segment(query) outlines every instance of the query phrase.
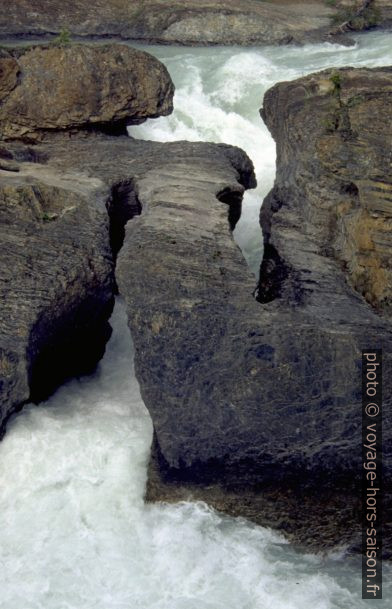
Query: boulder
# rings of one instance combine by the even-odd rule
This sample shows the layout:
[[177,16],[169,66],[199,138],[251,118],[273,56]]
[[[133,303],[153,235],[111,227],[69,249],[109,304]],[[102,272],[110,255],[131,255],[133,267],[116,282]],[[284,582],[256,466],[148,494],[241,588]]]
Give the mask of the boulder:
[[387,28],[392,26],[392,5],[390,0],[337,0],[335,3],[336,12],[333,18],[333,26],[331,30],[331,34],[336,35],[340,35],[346,32],[361,31],[368,30],[381,25]]
[[65,45],[41,46],[8,52],[4,51],[0,57],[0,138],[7,140],[13,139],[36,140],[42,139],[47,133],[68,130],[105,130],[113,133],[124,132],[128,124],[139,123],[148,118],[169,114],[172,110],[173,84],[165,67],[156,59],[144,52],[119,44],[98,46],[90,45],[71,44]]

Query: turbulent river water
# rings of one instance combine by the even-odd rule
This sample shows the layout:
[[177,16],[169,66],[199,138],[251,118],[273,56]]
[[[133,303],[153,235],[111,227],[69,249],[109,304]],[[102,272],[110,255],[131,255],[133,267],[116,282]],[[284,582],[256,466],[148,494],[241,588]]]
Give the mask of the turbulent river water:
[[262,248],[258,218],[261,202],[273,185],[275,174],[275,144],[259,114],[265,91],[277,82],[294,79],[309,73],[330,67],[347,66],[363,66],[372,67],[392,64],[391,34],[372,33],[359,37],[355,47],[326,44],[301,47],[270,47],[250,50],[228,47],[189,49],[169,47],[141,47],[158,57],[168,68],[176,87],[174,112],[171,116],[149,121],[130,130],[131,135],[138,138],[162,141],[182,140],[223,142],[238,146],[245,150],[254,163],[259,188],[245,194],[242,217],[235,230],[235,237],[253,271],[258,273]]
[[[28,407],[9,424],[7,435],[0,445],[0,609],[359,609],[372,606],[372,602],[361,600],[360,559],[347,556],[343,547],[326,555],[305,554],[294,549],[279,534],[242,520],[220,515],[201,503],[181,503],[177,505],[144,505],[143,498],[152,425],[141,399],[132,366],[133,349],[120,300],[111,319],[114,331],[104,357],[94,375],[66,383],[47,403]],[[221,141],[242,146],[254,161],[260,186],[245,197],[243,216],[235,236],[255,272],[260,261],[260,235],[257,220],[260,203],[273,182],[275,167],[275,147],[258,114],[264,91],[277,81],[286,80],[330,66],[359,65],[373,66],[391,64],[392,48],[387,34],[372,34],[360,38],[354,49],[325,44],[298,48],[284,47],[246,50],[237,48],[192,49],[147,47],[168,66],[177,88],[174,114],[131,129],[133,137],[165,141],[177,139]],[[392,569],[384,565],[384,599],[376,605],[388,609],[392,608]]]

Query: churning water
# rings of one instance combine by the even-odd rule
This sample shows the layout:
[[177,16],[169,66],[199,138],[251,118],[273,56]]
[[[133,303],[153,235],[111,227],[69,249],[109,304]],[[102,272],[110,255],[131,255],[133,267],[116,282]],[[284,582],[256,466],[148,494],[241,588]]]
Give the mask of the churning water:
[[[114,332],[95,375],[66,383],[46,404],[28,407],[9,424],[7,435],[0,445],[0,609],[362,609],[372,604],[361,600],[360,560],[345,556],[343,548],[326,556],[299,553],[278,534],[242,520],[220,515],[201,503],[181,503],[177,505],[143,505],[143,496],[152,428],[132,369],[132,346],[122,305],[118,302],[112,319]],[[196,49],[150,48],[166,63],[177,85],[174,116],[148,123],[131,131],[139,137],[163,140],[184,139],[225,141],[244,147],[255,163],[260,184],[258,192],[247,196],[243,221],[236,236],[255,269],[260,237],[257,227],[258,206],[273,180],[275,155],[274,146],[257,113],[264,90],[274,83],[331,65],[378,65],[391,63],[392,52],[385,34],[364,37],[355,49],[326,45],[297,48],[237,49]],[[392,606],[392,569],[384,566],[384,599],[376,605],[388,609]]]
[[360,599],[360,564],[358,560],[345,558],[343,550],[327,557],[299,554],[278,534],[240,519],[220,515],[201,503],[182,503],[175,505],[143,505],[143,495],[152,430],[151,422],[141,399],[132,364],[133,351],[123,307],[118,302],[112,320],[114,332],[95,375],[67,383],[47,402],[38,407],[30,406],[10,424],[6,437],[0,445],[0,508],[1,518],[0,545],[0,609],[359,609],[366,606]]
[[169,47],[142,47],[159,58],[167,67],[176,86],[174,103],[175,109],[171,116],[149,121],[128,131],[136,138],[162,141],[185,140],[222,142],[238,146],[245,150],[254,163],[259,188],[245,193],[242,217],[235,230],[235,237],[252,269],[257,275],[261,259],[262,241],[258,218],[261,202],[273,185],[275,174],[275,144],[259,114],[265,91],[277,82],[291,80],[329,67],[350,66],[363,66],[372,67],[392,64],[391,34],[385,33],[371,33],[358,37],[356,47],[344,47],[334,44],[309,45],[305,47],[271,47],[247,50],[240,48],[224,47],[189,49]]

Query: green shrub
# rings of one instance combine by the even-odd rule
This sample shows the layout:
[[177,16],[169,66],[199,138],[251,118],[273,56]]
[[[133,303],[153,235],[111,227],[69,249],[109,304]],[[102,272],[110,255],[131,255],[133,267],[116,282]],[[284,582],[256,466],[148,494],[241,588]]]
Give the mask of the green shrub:
[[342,83],[342,78],[341,74],[337,71],[334,71],[331,75],[329,79],[330,81],[333,85],[333,94],[337,97],[341,96],[340,95]]
[[58,36],[53,40],[53,44],[61,46],[68,45],[71,43],[71,35],[68,29],[66,28],[62,28]]

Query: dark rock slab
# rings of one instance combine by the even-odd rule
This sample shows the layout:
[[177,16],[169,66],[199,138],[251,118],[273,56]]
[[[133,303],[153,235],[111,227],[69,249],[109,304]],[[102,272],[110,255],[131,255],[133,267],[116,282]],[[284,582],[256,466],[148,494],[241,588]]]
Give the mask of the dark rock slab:
[[91,371],[102,354],[110,332],[107,320],[112,308],[114,284],[113,275],[113,263],[108,241],[109,224],[105,206],[105,189],[100,181],[53,171],[43,165],[35,165],[12,174],[0,169],[0,298],[1,302],[0,331],[0,433],[4,432],[6,420],[28,400],[39,401],[46,398],[67,376]]
[[[302,543],[316,546],[347,542],[355,546],[360,538],[359,506],[361,469],[361,349],[383,348],[385,370],[391,365],[392,334],[389,317],[357,288],[340,255],[348,247],[353,261],[363,245],[338,217],[348,208],[357,216],[362,204],[354,184],[361,178],[366,183],[377,174],[378,184],[386,185],[361,201],[374,202],[371,213],[388,213],[384,194],[389,182],[388,152],[380,144],[379,134],[388,109],[390,70],[351,70],[347,73],[348,89],[329,72],[276,86],[266,96],[263,114],[278,143],[278,171],[276,184],[261,215],[266,241],[257,303],[253,297],[253,280],[230,233],[227,215],[221,200],[227,171],[210,160],[190,167],[181,162],[170,170],[153,169],[148,178],[137,181],[137,195],[144,213],[128,225],[116,272],[119,288],[126,301],[136,349],[136,369],[143,397],[154,423],[155,436],[148,499],[195,496],[236,514],[244,514],[261,523],[277,526]],[[385,471],[391,472],[391,376],[386,376],[384,385],[385,405]],[[385,232],[378,220],[373,228],[384,233],[383,255],[388,256]],[[373,268],[365,256],[362,262],[370,278]],[[327,121],[330,116],[338,116],[332,128]],[[318,150],[329,150],[329,156],[320,156]],[[365,105],[355,96],[365,96]]]
[[[221,191],[226,202],[221,204],[224,231],[228,233],[228,217],[231,206],[238,212],[244,188],[254,183],[253,168],[245,153],[231,146],[182,142],[166,144],[135,141],[128,137],[93,136],[68,138],[60,134],[43,144],[28,148],[20,143],[8,143],[1,154],[19,167],[19,174],[0,170],[1,234],[0,262],[1,300],[4,304],[0,313],[0,341],[1,418],[3,422],[28,399],[41,400],[67,375],[89,371],[100,357],[108,335],[106,321],[110,313],[114,292],[113,261],[122,244],[125,223],[141,211],[139,188],[154,189],[161,179],[175,192],[189,190],[192,196],[201,178],[209,188]],[[143,255],[140,251],[134,263],[143,274]],[[181,176],[191,176],[181,184]],[[146,293],[152,289],[145,284]]]

